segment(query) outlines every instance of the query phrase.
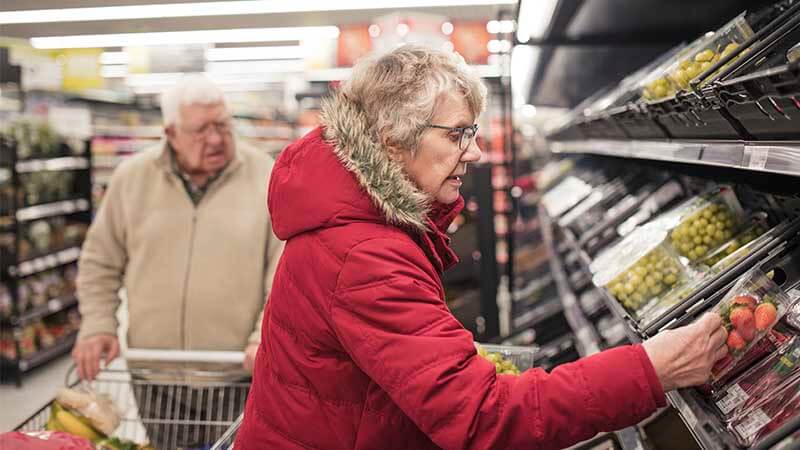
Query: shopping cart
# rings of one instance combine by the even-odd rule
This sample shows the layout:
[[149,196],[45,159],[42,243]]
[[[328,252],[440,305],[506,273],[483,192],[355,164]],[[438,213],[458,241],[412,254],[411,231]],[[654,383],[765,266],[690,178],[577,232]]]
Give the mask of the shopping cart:
[[[240,422],[250,385],[249,377],[240,369],[244,356],[242,352],[144,350],[130,349],[101,372],[88,386],[98,393],[108,395],[122,413],[122,421],[112,436],[140,443],[148,442],[158,450],[170,450],[182,448],[202,449],[219,448],[226,449],[231,447],[214,445],[218,441],[223,444],[228,430],[236,423]],[[50,402],[17,427],[17,431],[43,431],[50,416]],[[66,386],[73,387],[85,382],[77,381],[74,366],[67,375]],[[202,370],[197,369],[198,362],[204,366]]]

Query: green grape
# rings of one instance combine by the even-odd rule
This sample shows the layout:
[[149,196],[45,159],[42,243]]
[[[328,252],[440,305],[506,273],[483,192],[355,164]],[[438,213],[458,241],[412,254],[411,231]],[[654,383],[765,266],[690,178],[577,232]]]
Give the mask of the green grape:
[[717,228],[714,224],[710,224],[706,226],[706,233],[710,235],[716,234]]
[[658,282],[662,281],[664,277],[662,273],[659,271],[655,272],[652,275],[656,282]]
[[717,229],[717,230],[714,234],[714,239],[718,241],[720,241],[724,240],[724,234],[723,230],[719,229]]
[[702,217],[708,220],[711,220],[714,215],[712,210],[710,209],[712,208],[706,208],[702,213]]
[[646,286],[649,287],[653,287],[655,284],[656,286],[657,281],[653,275],[651,274],[646,277],[644,281]]
[[677,281],[677,276],[674,274],[670,273],[664,277],[664,282],[669,285],[674,285]]
[[642,279],[642,277],[641,276],[637,274],[634,274],[629,277],[629,282],[634,285],[637,285],[641,283]]
[[636,274],[641,276],[645,276],[647,272],[645,268],[640,266],[639,266],[634,269]]
[[700,227],[706,227],[708,224],[708,220],[704,218],[701,218],[697,220],[696,224]]
[[704,236],[703,240],[702,241],[703,244],[709,245],[713,242],[713,238],[710,236]]
[[663,290],[663,287],[659,284],[653,285],[655,286],[650,287],[650,295],[652,296],[656,296],[660,294]]
[[698,257],[697,253],[695,249],[693,249],[688,252],[687,256],[690,260],[694,260]]
[[698,256],[702,256],[706,254],[708,251],[708,247],[705,245],[700,245],[695,248],[695,252],[696,252]]
[[694,237],[698,235],[698,231],[697,227],[693,226],[692,225],[689,229],[689,233],[688,233],[690,237]]
[[724,238],[725,240],[730,239],[733,235],[733,233],[729,230],[725,230],[724,233]]
[[696,245],[702,244],[703,242],[703,237],[699,236],[696,236],[695,238],[694,236],[693,243]]
[[635,286],[629,282],[630,283],[625,283],[623,290],[624,293],[629,295],[633,293],[635,289]]
[[714,51],[710,49],[707,49],[695,55],[694,60],[697,62],[708,62],[712,60],[715,55]]
[[634,293],[631,297],[631,300],[636,303],[637,306],[641,304],[642,303],[644,299],[643,295],[637,292],[638,293]]

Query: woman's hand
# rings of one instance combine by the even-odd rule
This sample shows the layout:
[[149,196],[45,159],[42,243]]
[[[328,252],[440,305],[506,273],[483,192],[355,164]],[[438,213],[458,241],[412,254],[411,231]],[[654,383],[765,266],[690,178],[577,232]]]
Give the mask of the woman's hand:
[[700,385],[709,381],[713,365],[728,353],[725,344],[727,337],[727,333],[718,314],[708,313],[694,323],[677,329],[664,331],[644,342],[643,346],[655,369],[657,375],[665,392],[680,388]]

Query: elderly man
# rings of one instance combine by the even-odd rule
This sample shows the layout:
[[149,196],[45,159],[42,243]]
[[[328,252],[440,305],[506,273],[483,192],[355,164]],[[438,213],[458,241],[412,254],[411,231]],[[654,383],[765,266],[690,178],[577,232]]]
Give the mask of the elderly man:
[[120,304],[119,291],[124,286],[128,301],[129,325],[127,340],[131,348],[194,350],[245,350],[244,369],[251,370],[260,339],[261,315],[283,244],[273,234],[265,203],[266,189],[273,162],[269,156],[234,140],[230,113],[221,90],[204,76],[188,76],[161,97],[166,139],[155,148],[146,150],[124,162],[114,172],[105,197],[90,229],[79,260],[78,293],[82,322],[78,340],[72,352],[81,379],[93,379],[99,371],[101,358],[107,363],[120,352],[115,314]]

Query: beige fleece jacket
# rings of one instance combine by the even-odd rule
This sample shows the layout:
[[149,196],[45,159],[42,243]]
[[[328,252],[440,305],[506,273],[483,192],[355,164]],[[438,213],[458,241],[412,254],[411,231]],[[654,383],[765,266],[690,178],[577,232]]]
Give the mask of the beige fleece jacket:
[[129,316],[128,345],[133,348],[196,350],[241,350],[249,343],[259,343],[263,309],[283,245],[273,234],[265,202],[267,185],[273,162],[266,154],[237,141],[235,158],[212,184],[197,206],[193,204],[179,178],[170,168],[165,141],[123,162],[115,171],[83,246],[79,262],[78,287],[79,308],[82,318],[79,338],[101,333],[116,334],[118,325],[115,313],[120,304],[118,293],[122,286],[127,290]]

